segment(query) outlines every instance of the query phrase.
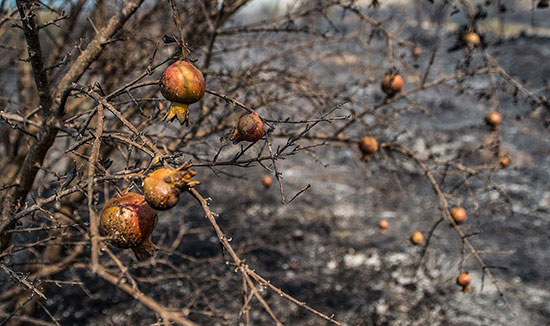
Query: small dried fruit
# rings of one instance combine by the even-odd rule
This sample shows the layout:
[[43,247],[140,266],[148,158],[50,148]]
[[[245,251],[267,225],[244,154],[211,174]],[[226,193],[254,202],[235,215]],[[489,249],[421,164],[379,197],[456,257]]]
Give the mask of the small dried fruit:
[[495,128],[498,126],[502,123],[502,117],[500,113],[496,111],[490,111],[486,116],[485,120],[487,124],[488,125],[493,128]]
[[163,119],[167,121],[173,121],[176,117],[182,125],[187,122],[189,113],[188,109],[188,105],[199,101],[203,96],[205,92],[205,81],[202,72],[188,61],[178,60],[166,68],[160,81],[160,90],[162,94],[167,100],[172,101],[167,115]]
[[359,143],[359,147],[362,153],[366,155],[374,154],[378,149],[378,142],[374,137],[366,136],[367,137],[363,137]]
[[500,165],[502,168],[506,168],[510,166],[511,164],[511,160],[510,156],[507,155],[503,155],[499,157],[499,161]]
[[451,210],[451,215],[454,220],[457,224],[463,223],[467,218],[467,213],[465,209],[461,207],[456,207]]
[[129,192],[123,195],[114,197],[106,203],[101,213],[100,220],[100,229],[103,234],[108,237],[110,242],[114,245],[120,248],[133,250],[138,260],[141,260],[151,256],[157,248],[153,243],[151,239],[151,235],[157,223],[157,212],[147,204],[143,195]]
[[410,238],[410,241],[415,245],[419,245],[423,244],[424,240],[424,237],[422,233],[418,231],[414,231],[416,232],[413,232]]
[[262,179],[262,183],[265,188],[270,188],[272,186],[273,180],[271,176],[267,175],[265,175]]
[[384,77],[384,78],[381,84],[381,89],[382,89],[384,93],[386,93],[388,97],[392,97],[402,91],[404,85],[404,81],[403,79],[399,74],[395,73],[387,73]]
[[412,51],[413,56],[415,57],[419,57],[422,53],[422,48],[419,46],[415,46]]
[[231,138],[231,140],[235,143],[242,141],[256,142],[261,139],[264,133],[264,125],[260,117],[256,112],[251,112],[253,113],[246,114],[240,117],[235,130]]
[[463,34],[461,39],[464,44],[470,47],[474,47],[478,46],[481,42],[480,36],[475,32],[471,31]]
[[468,292],[469,294],[472,290],[471,285],[471,277],[469,273],[467,272],[463,272],[459,274],[456,281],[458,285],[462,287],[464,292]]
[[160,168],[149,174],[144,180],[144,187],[145,199],[150,206],[158,210],[167,210],[177,205],[181,192],[199,184],[199,181],[191,180],[192,177],[196,175],[196,173],[185,166],[180,169],[166,168]]
[[388,220],[384,219],[380,219],[382,220],[379,220],[378,225],[382,233],[384,233],[387,229],[389,227],[389,223]]

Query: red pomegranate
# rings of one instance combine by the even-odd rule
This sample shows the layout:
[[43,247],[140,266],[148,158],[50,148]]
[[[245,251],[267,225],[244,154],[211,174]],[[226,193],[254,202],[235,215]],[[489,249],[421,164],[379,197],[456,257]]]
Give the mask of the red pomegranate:
[[155,209],[160,210],[167,210],[176,206],[179,201],[179,197],[182,191],[183,191],[200,183],[198,181],[190,179],[197,174],[193,171],[189,170],[185,167],[181,169],[165,168],[157,169],[148,175],[144,180],[144,188],[145,198],[148,204]]
[[112,244],[120,248],[133,250],[138,260],[141,260],[150,257],[157,248],[153,243],[151,239],[151,235],[156,226],[157,220],[157,212],[147,204],[143,195],[131,192],[110,199],[105,205],[100,217],[100,229],[103,235],[107,236]]
[[256,142],[261,139],[264,133],[264,125],[260,117],[256,112],[252,112],[252,113],[241,116],[237,124],[237,126],[231,138],[235,144],[236,143],[242,141]]
[[160,81],[160,90],[163,96],[172,103],[164,120],[171,122],[176,118],[183,124],[187,122],[189,113],[188,109],[188,105],[199,101],[203,96],[205,92],[205,81],[202,72],[188,61],[178,60],[166,68]]

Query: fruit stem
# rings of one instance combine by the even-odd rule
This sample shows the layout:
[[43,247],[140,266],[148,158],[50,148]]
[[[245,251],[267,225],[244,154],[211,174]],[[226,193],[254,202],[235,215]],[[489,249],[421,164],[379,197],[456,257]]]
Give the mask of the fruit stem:
[[135,255],[138,260],[143,260],[149,258],[153,256],[154,252],[158,250],[158,248],[152,241],[151,236],[149,236],[144,242],[137,247],[131,249],[133,250]]

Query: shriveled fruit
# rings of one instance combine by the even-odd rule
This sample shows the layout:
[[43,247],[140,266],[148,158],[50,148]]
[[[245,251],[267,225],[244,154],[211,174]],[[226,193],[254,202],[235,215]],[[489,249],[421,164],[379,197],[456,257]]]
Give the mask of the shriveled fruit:
[[412,49],[412,53],[414,57],[419,57],[422,53],[422,48],[420,46],[416,46]]
[[402,91],[404,85],[404,81],[403,79],[399,74],[395,73],[387,73],[384,77],[384,78],[381,84],[381,89],[382,89],[384,93],[386,93],[388,97],[392,97]]
[[240,117],[238,121],[237,126],[231,138],[231,140],[235,143],[242,141],[256,142],[261,139],[264,133],[264,125],[260,117],[256,112],[251,112],[253,113],[246,114]]
[[375,153],[378,149],[378,142],[375,137],[365,136],[367,137],[363,137],[359,143],[359,148],[364,155],[370,155]]
[[414,231],[416,232],[413,232],[410,238],[410,241],[415,245],[419,245],[423,244],[424,240],[424,237],[422,233],[418,231]]
[[467,218],[467,213],[465,209],[461,207],[456,207],[451,210],[451,215],[454,220],[457,224],[463,223]]
[[160,81],[160,90],[163,96],[171,102],[170,109],[163,120],[172,121],[176,118],[183,124],[187,122],[189,113],[188,105],[199,101],[203,96],[205,92],[205,81],[202,72],[188,61],[178,60],[166,68]]
[[151,257],[153,253],[157,248],[153,243],[151,239],[151,235],[157,223],[157,212],[147,204],[143,195],[131,192],[110,199],[105,205],[101,213],[100,220],[100,229],[103,234],[108,237],[110,242],[117,247],[125,249],[132,249],[139,260]]
[[384,233],[387,229],[389,227],[389,223],[388,220],[384,219],[380,219],[382,220],[379,220],[378,225],[382,233]]
[[267,175],[265,175],[262,179],[262,183],[265,188],[270,188],[272,186],[273,180],[271,176]]
[[473,47],[478,46],[481,42],[480,35],[475,32],[471,31],[463,34],[461,39],[464,44],[468,46]]
[[502,168],[506,168],[510,166],[511,164],[511,160],[510,156],[507,155],[503,155],[499,157],[499,161],[500,165]]
[[495,128],[501,124],[502,122],[502,116],[499,112],[495,111],[490,111],[486,116],[485,120],[487,124],[488,125],[494,128]]
[[471,284],[471,277],[469,273],[467,272],[463,272],[459,274],[456,281],[459,286],[461,286],[464,292],[470,292],[472,291]]
[[154,171],[147,176],[144,180],[144,187],[145,199],[150,206],[158,210],[167,210],[176,206],[179,201],[179,197],[182,191],[183,191],[200,183],[198,181],[190,179],[197,174],[185,166],[179,169],[167,168],[161,168]]

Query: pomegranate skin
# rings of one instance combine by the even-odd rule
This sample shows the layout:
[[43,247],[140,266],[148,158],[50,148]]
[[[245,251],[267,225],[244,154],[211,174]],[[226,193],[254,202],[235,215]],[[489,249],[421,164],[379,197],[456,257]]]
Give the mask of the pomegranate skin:
[[205,92],[205,81],[202,72],[189,62],[181,60],[178,60],[166,68],[160,81],[160,89],[161,93],[167,100],[171,101],[171,105],[167,114],[164,119],[167,121],[172,121],[177,117],[181,124],[188,122],[188,105],[199,101],[203,96]]
[[112,198],[105,205],[100,217],[100,230],[104,235],[109,237],[109,241],[117,247],[124,249],[133,249],[138,259],[143,259],[152,255],[156,247],[151,241],[151,235],[157,223],[157,212],[147,204],[143,195],[135,193],[126,193],[126,194]]
[[237,126],[231,138],[235,144],[236,143],[242,141],[256,142],[261,139],[264,133],[264,125],[258,114],[256,112],[252,112],[252,113],[241,116],[237,124]]
[[404,81],[402,77],[398,74],[393,73],[389,73],[385,75],[383,80],[381,84],[381,88],[383,91],[388,97],[392,97],[402,91],[404,85]]

